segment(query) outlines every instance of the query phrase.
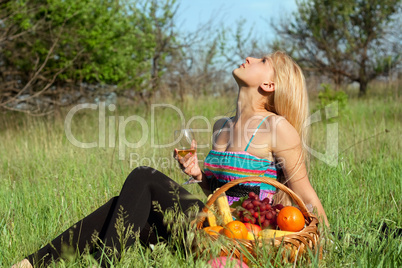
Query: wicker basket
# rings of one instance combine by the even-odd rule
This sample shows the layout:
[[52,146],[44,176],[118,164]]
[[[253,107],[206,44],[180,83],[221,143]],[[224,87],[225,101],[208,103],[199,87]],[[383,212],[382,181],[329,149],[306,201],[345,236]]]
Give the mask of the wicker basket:
[[[284,185],[272,179],[260,177],[246,177],[248,178],[237,179],[224,185],[213,194],[207,202],[200,215],[197,221],[197,229],[201,229],[204,227],[204,223],[208,210],[218,197],[232,187],[238,184],[248,182],[262,182],[273,186],[287,193],[291,198],[299,207],[305,218],[306,227],[302,231],[280,237],[262,240],[260,239],[255,240],[233,239],[225,238],[229,241],[222,248],[221,256],[231,256],[248,261],[244,255],[245,249],[255,257],[259,247],[266,246],[272,246],[276,248],[282,247],[283,261],[288,262],[294,262],[304,254],[308,259],[308,248],[314,253],[318,251],[321,259],[321,250],[317,250],[319,241],[319,234],[317,226],[319,222],[316,216],[309,212],[301,199],[294,192]],[[207,235],[212,241],[216,241],[219,236]],[[199,244],[200,248],[203,245]]]

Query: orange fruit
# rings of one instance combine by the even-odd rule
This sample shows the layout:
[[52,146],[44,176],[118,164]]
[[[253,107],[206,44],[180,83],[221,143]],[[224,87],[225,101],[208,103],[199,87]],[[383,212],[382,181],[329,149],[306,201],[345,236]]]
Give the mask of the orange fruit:
[[221,226],[209,226],[202,229],[204,230],[210,235],[220,235],[218,234],[222,233],[223,227]]
[[280,211],[277,216],[277,224],[282,231],[287,231],[296,232],[300,231],[304,228],[305,222],[304,216],[303,215],[301,211],[297,208],[292,206],[287,206],[280,210]]
[[240,221],[231,221],[224,226],[223,233],[226,236],[230,238],[245,239],[247,239],[248,233],[248,231],[245,225]]

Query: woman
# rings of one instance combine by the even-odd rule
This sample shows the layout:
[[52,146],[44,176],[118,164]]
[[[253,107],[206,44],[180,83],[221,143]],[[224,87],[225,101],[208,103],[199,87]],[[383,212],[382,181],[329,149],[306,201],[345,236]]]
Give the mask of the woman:
[[[184,157],[179,156],[175,149],[175,156],[184,171],[198,181],[204,192],[208,193],[228,181],[247,176],[262,176],[274,178],[283,173],[284,181],[306,204],[310,204],[316,209],[320,217],[328,224],[324,209],[308,179],[302,142],[306,137],[306,128],[303,127],[308,115],[308,101],[304,78],[300,67],[288,56],[282,52],[277,52],[260,59],[250,57],[232,73],[239,87],[236,115],[232,118],[218,120],[214,126],[213,147],[205,160],[203,172],[199,166],[197,156],[189,154]],[[73,245],[77,251],[82,252],[86,249],[90,252],[96,252],[96,246],[92,239],[95,232],[102,244],[118,253],[124,247],[129,247],[136,239],[131,236],[123,246],[120,244],[115,224],[122,210],[127,211],[126,222],[139,231],[141,241],[148,244],[157,243],[159,238],[168,239],[169,233],[163,222],[163,214],[153,209],[152,205],[155,200],[160,204],[162,212],[173,207],[175,202],[179,202],[182,210],[187,214],[195,204],[200,210],[204,204],[165,175],[151,168],[138,167],[128,176],[119,195],[71,227],[50,243],[18,264],[21,267],[30,267],[40,264],[46,264],[60,257],[62,244]],[[272,199],[276,189],[266,184],[246,183],[230,189],[227,193],[230,204],[251,191],[255,191],[262,199],[266,197]],[[275,202],[283,202],[279,194]],[[100,258],[101,252],[97,252],[94,256]],[[171,188],[177,189],[172,193]],[[195,140],[192,145],[196,147]]]

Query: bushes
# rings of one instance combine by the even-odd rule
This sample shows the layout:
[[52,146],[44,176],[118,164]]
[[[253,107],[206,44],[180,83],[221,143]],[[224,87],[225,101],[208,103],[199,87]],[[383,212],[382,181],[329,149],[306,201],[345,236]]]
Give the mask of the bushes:
[[341,113],[345,111],[346,106],[348,102],[348,95],[343,91],[337,91],[333,90],[329,84],[321,84],[323,90],[319,92],[318,97],[319,100],[316,107],[314,111],[320,110],[323,114],[326,114],[326,119],[331,118],[337,116],[339,111]]

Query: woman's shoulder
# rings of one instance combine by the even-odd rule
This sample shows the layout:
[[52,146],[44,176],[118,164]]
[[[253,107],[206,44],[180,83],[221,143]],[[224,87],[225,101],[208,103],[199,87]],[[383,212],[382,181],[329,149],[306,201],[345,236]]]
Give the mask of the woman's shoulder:
[[291,125],[287,119],[283,116],[275,114],[271,114],[267,119],[267,120],[270,125],[271,126],[276,128],[280,131],[287,132],[285,131],[295,132],[297,133],[296,129]]
[[221,117],[223,118],[219,118],[214,124],[213,128],[213,132],[219,131],[223,126],[224,128],[224,125],[228,123],[226,122],[232,118],[230,117]]
[[298,145],[302,142],[301,141],[300,137],[296,129],[290,123],[285,117],[279,115],[275,115],[270,118],[268,118],[270,126],[272,126],[272,130],[274,131],[274,136],[275,136],[278,147],[293,147]]

